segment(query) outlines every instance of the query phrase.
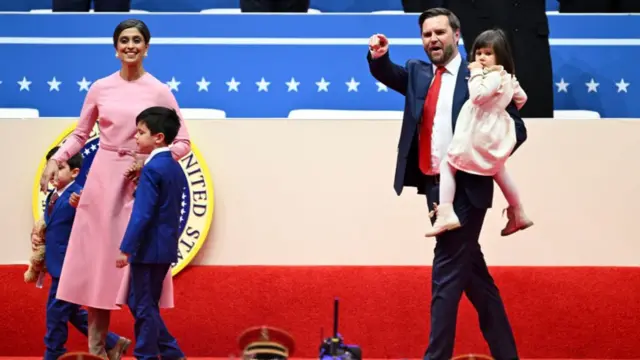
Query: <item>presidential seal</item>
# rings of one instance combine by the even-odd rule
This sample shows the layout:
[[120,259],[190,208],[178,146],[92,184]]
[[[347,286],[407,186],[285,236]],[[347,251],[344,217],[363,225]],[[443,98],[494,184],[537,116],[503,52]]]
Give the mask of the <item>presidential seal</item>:
[[[205,242],[209,231],[213,215],[214,205],[214,195],[213,184],[206,163],[192,141],[191,146],[191,152],[179,160],[188,186],[184,190],[182,194],[180,225],[180,235],[178,250],[178,262],[173,264],[172,271],[174,277],[193,260]],[[99,130],[97,122],[81,152],[83,159],[83,164],[76,181],[83,186],[96,153],[99,149]],[[46,201],[46,194],[40,193],[40,177],[46,164],[45,157],[43,153],[35,179],[33,187],[33,216],[36,221],[41,218],[44,212]],[[47,149],[51,149],[55,146],[62,145],[75,129],[74,124],[61,134]],[[49,184],[49,191],[54,188]]]

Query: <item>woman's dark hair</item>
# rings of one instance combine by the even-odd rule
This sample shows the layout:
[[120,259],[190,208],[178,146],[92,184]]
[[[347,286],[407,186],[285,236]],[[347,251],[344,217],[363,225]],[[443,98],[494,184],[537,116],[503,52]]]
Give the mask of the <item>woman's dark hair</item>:
[[143,21],[135,19],[129,19],[123,21],[115,28],[113,36],[113,43],[115,48],[117,45],[118,39],[121,33],[125,30],[131,28],[136,28],[141,34],[144,39],[145,44],[149,44],[151,36],[150,32],[147,26]]
[[515,74],[515,66],[512,53],[506,34],[500,29],[493,29],[491,30],[487,30],[478,35],[473,44],[469,57],[469,61],[471,62],[475,61],[476,51],[482,48],[490,48],[493,50],[496,60],[496,64],[504,67],[504,70],[513,75]]

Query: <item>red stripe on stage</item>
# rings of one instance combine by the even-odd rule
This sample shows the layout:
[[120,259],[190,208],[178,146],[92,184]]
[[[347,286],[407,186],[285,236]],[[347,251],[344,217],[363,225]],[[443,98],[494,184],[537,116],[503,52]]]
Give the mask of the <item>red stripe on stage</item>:
[[[361,345],[365,359],[421,358],[427,344],[430,294],[430,267],[281,267],[243,266],[237,267],[193,266],[180,273],[175,279],[177,308],[163,312],[168,325],[189,357],[238,357],[237,337],[246,328],[258,325],[270,325],[290,331],[296,342],[296,352],[292,357],[317,358],[322,326],[327,337],[331,330],[333,297],[341,297],[340,330],[347,342]],[[491,269],[505,301],[522,358],[532,359],[555,358],[627,359],[638,358],[637,346],[640,342],[637,320],[640,316],[640,268],[581,267],[496,267]],[[0,266],[0,355],[5,356],[37,356],[43,353],[44,320],[47,290],[22,282],[25,266]],[[467,300],[462,301],[458,319],[456,353],[489,353],[478,327],[477,315]],[[130,337],[133,332],[133,322],[127,309],[113,313],[112,330]],[[68,349],[86,350],[86,341],[72,329]]]

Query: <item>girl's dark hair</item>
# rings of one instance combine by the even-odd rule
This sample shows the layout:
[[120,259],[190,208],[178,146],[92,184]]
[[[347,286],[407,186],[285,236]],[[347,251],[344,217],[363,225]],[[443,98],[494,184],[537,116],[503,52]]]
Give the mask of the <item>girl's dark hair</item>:
[[490,48],[493,50],[496,60],[496,64],[504,67],[504,70],[513,75],[515,74],[515,66],[510,46],[505,32],[500,29],[493,29],[491,30],[487,30],[478,35],[473,44],[469,57],[469,61],[471,62],[475,61],[475,56],[476,50],[483,48]]
[[118,24],[114,31],[113,38],[113,43],[115,48],[117,45],[118,39],[121,33],[125,30],[131,28],[136,28],[141,34],[144,39],[145,44],[149,44],[151,36],[150,32],[147,26],[143,21],[135,19],[128,19],[130,20],[125,20]]

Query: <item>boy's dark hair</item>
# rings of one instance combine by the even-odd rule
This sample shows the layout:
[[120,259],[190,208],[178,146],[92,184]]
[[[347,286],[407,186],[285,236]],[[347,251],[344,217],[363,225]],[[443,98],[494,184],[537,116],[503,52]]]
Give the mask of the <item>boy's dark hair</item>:
[[142,123],[146,125],[152,135],[160,133],[164,135],[166,144],[169,145],[175,140],[181,125],[179,116],[175,110],[169,108],[158,106],[152,107],[143,110],[136,118],[136,124]]
[[[83,158],[80,153],[76,153],[76,154],[66,161],[66,162],[71,170],[78,169],[82,168],[81,167],[83,162]],[[47,161],[51,159],[55,153],[59,150],[60,146],[56,146],[50,150],[49,151],[46,156]]]
[[447,16],[449,24],[453,31],[454,32],[460,29],[460,21],[456,15],[450,10],[445,8],[432,8],[423,12],[419,17],[418,24],[422,33],[423,24],[425,21],[427,19],[439,16]]
[[509,42],[506,33],[500,29],[491,29],[483,32],[475,39],[470,53],[469,54],[469,62],[475,62],[475,54],[477,49],[486,48],[491,48],[494,53],[496,61],[496,65],[500,65],[510,74],[515,75],[515,65]]

